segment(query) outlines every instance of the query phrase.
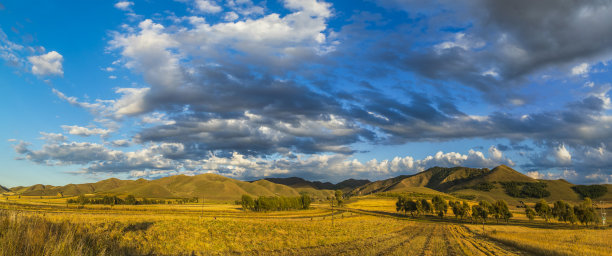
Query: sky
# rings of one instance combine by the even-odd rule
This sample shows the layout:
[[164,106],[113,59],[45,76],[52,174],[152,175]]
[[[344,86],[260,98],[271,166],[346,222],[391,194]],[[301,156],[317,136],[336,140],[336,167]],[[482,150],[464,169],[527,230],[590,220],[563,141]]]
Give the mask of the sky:
[[419,172],[434,166],[491,168],[503,164],[536,179],[564,179],[579,184],[612,183],[612,103],[610,99],[612,52],[612,1],[528,0],[502,1],[470,0],[362,0],[340,1],[306,0],[46,1],[0,1],[0,184],[5,186],[82,183],[113,177],[126,179],[155,178],[179,174],[215,173],[242,180],[297,176],[311,180],[338,182],[350,178],[376,180]]

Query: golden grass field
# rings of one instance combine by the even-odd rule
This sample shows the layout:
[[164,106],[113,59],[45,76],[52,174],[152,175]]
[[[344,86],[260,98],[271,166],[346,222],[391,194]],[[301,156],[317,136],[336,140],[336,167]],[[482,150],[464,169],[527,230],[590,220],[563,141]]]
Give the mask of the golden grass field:
[[49,197],[9,197],[8,203],[5,197],[0,200],[0,255],[612,255],[612,229],[588,229],[578,225],[573,226],[560,223],[545,223],[539,219],[529,223],[520,212],[514,212],[515,218],[508,224],[494,224],[493,219],[485,226],[484,233],[481,225],[455,219],[451,212],[444,220],[431,216],[412,218],[395,213],[395,198],[369,196],[351,199],[341,210],[334,212],[333,227],[329,204],[313,204],[311,210],[260,213],[242,211],[239,205],[216,203],[173,205],[116,206],[88,205],[81,207],[65,204],[65,198]]

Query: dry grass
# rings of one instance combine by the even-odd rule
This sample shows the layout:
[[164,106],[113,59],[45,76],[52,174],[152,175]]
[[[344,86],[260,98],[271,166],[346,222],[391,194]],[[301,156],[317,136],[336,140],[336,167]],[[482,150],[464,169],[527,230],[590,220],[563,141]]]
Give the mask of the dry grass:
[[0,255],[127,255],[131,254],[130,249],[119,245],[119,239],[115,236],[111,236],[105,231],[96,229],[86,225],[80,225],[67,222],[52,222],[40,216],[25,215],[19,212],[13,211],[0,210]]
[[[486,227],[485,236],[501,243],[540,255],[612,255],[612,230],[608,229],[604,230],[582,229],[544,229],[507,225],[497,225],[490,227]],[[481,226],[477,225],[465,225],[468,229],[474,232],[481,232]]]
[[336,212],[333,228],[328,204],[314,204],[312,210],[277,212],[245,212],[234,204],[210,204],[116,206],[91,205],[80,208],[56,202],[41,202],[39,198],[12,200],[12,204],[1,205],[0,218],[0,255],[193,255],[225,255],[229,254],[264,255],[495,255],[535,254],[562,255],[605,255],[612,246],[609,241],[611,234],[610,230],[589,230],[581,228],[569,230],[558,224],[557,229],[503,225],[491,225],[486,227],[488,231],[484,236],[480,234],[481,225],[464,225],[449,217],[442,223],[436,217],[406,218],[395,215],[395,199],[380,197],[353,198],[345,208],[354,212]]

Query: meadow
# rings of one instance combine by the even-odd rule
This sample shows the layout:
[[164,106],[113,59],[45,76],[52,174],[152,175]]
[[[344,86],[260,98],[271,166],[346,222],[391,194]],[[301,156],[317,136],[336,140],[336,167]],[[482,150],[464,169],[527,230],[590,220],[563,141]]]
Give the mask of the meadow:
[[165,205],[66,205],[66,198],[50,197],[16,197],[2,198],[0,209],[0,255],[584,255],[610,255],[612,229],[591,228],[554,222],[548,223],[538,219],[530,222],[518,210],[513,209],[515,217],[507,224],[495,224],[492,220],[483,228],[481,224],[456,219],[451,212],[443,219],[433,216],[410,217],[396,212],[394,197],[365,196],[351,199],[342,207],[334,209],[333,220],[329,204],[321,202],[312,204],[309,210],[262,212],[242,211],[241,206],[233,203],[207,202],[199,204]]

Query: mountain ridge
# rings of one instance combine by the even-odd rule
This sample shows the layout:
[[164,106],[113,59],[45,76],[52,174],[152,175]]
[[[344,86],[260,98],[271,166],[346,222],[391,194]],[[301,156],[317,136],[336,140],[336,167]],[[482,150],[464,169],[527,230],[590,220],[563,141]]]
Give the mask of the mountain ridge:
[[[188,198],[195,197],[213,200],[237,200],[244,194],[255,196],[296,196],[305,193],[319,199],[325,199],[333,194],[333,190],[340,189],[347,195],[365,195],[382,192],[440,194],[448,193],[456,197],[490,200],[502,199],[517,204],[524,199],[511,196],[507,189],[508,184],[515,186],[519,189],[529,183],[544,187],[551,194],[543,198],[549,201],[556,200],[579,201],[580,197],[572,188],[573,184],[565,180],[538,180],[527,176],[505,165],[501,165],[491,169],[486,168],[452,167],[433,167],[421,172],[410,175],[402,175],[382,180],[375,181],[350,179],[334,184],[330,182],[310,181],[299,177],[279,178],[266,178],[249,182],[209,173],[192,176],[182,175],[175,175],[152,180],[141,179],[135,180],[122,180],[115,178],[106,179],[94,183],[72,184],[57,186],[37,184],[29,187],[15,187],[10,189],[11,193],[33,196],[74,196],[84,194],[100,194],[133,195],[139,197],[164,198]],[[612,198],[612,188],[607,193],[603,198]]]

